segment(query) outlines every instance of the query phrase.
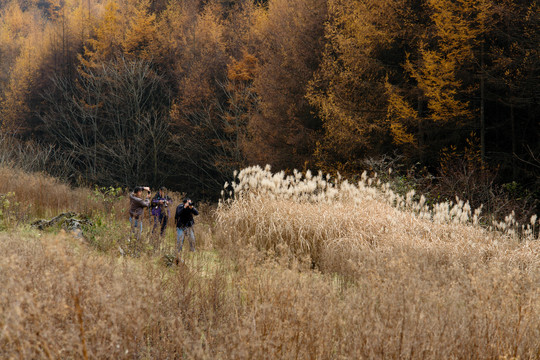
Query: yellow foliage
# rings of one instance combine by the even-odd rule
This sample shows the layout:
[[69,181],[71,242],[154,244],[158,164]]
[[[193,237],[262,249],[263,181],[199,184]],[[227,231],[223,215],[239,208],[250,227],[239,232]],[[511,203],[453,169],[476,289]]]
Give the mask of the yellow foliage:
[[473,132],[466,140],[466,147],[460,152],[456,146],[445,147],[441,150],[440,161],[439,160],[441,174],[444,176],[452,176],[454,171],[452,164],[461,159],[463,160],[467,170],[472,171],[478,169],[484,169],[486,164],[482,161],[480,145],[480,141]]
[[90,16],[94,7],[88,8],[91,4],[83,0],[74,0],[70,7],[69,12],[66,16],[66,21],[72,33],[74,38],[77,42],[77,47],[79,47],[86,42],[91,34],[92,24],[96,19]]
[[396,122],[392,122],[390,125],[390,130],[392,135],[393,141],[396,145],[401,145],[408,144],[413,145],[417,142],[416,141],[415,137],[407,131],[405,127],[400,123]]
[[11,40],[22,37],[27,37],[33,29],[32,24],[32,17],[27,13],[25,14],[21,9],[17,1],[11,1],[1,12],[0,23],[1,23],[0,27],[2,35],[11,38]]
[[129,29],[126,34],[123,44],[123,50],[126,55],[135,56],[142,58],[149,59],[153,57],[153,46],[156,36],[155,20],[156,18],[155,14],[149,14],[149,2],[145,0],[140,4],[138,5],[133,16],[129,24]]
[[456,79],[456,73],[459,67],[457,62],[451,58],[435,51],[426,50],[425,46],[420,46],[420,54],[422,61],[421,65],[415,66],[407,59],[406,68],[418,83],[418,87],[422,90],[425,97],[428,101],[428,107],[430,110],[430,120],[435,123],[439,122],[443,123],[455,119],[462,120],[467,119],[471,116],[471,112],[469,108],[469,103],[458,100],[458,96],[462,90],[460,81]]
[[224,25],[219,13],[219,8],[211,6],[207,6],[203,12],[194,19],[195,23],[190,25],[189,29],[183,29],[179,42],[180,50],[177,64],[182,64],[179,67],[178,72],[181,79],[180,87],[182,92],[182,105],[187,107],[198,106],[211,98],[215,93],[215,88],[216,84],[215,79],[219,79],[225,70],[228,58],[223,40]]
[[445,54],[448,58],[457,63],[462,64],[470,60],[473,55],[473,47],[478,40],[479,30],[472,24],[476,19],[476,3],[481,2],[477,0],[429,0],[428,3],[434,11],[432,17],[438,33],[439,39],[438,43],[441,53]]
[[120,18],[119,8],[117,4],[114,0],[110,0],[105,7],[105,12],[102,19],[97,23],[95,30],[95,37],[88,40],[87,44],[84,48],[84,57],[80,57],[81,62],[88,67],[96,66],[97,63],[111,58],[117,53],[121,51],[122,44],[124,40],[125,28]]
[[416,145],[416,138],[407,129],[405,124],[411,124],[415,125],[418,120],[418,114],[404,98],[386,81],[386,87],[388,99],[388,103],[387,118],[390,124],[390,131],[394,143],[398,145],[402,145],[406,144],[411,145]]
[[467,97],[469,89],[465,89],[457,74],[475,62],[475,55],[474,50],[480,45],[481,35],[485,30],[486,17],[489,11],[489,3],[484,0],[429,0],[428,5],[432,11],[431,19],[433,22],[437,40],[435,46],[421,42],[418,51],[418,60],[414,63],[408,56],[404,67],[418,83],[418,87],[422,92],[428,108],[427,120],[435,124],[453,121],[459,123],[469,120],[473,114],[469,102],[463,99]]
[[5,40],[0,43],[0,50],[8,50],[3,55],[3,59],[9,67],[9,76],[5,84],[2,84],[3,96],[0,107],[1,130],[13,132],[19,129],[23,120],[32,112],[27,103],[28,97],[35,85],[39,69],[46,55],[47,50],[42,41],[40,41],[41,35],[40,31],[43,27],[43,23],[35,20],[35,14],[31,12],[23,12],[14,2],[7,10],[8,17],[1,20],[0,39]]
[[327,43],[320,68],[308,87],[307,98],[318,111],[318,115],[323,120],[324,137],[317,148],[316,155],[321,166],[321,161],[328,163],[325,169],[334,168],[337,163],[345,164],[347,160],[361,157],[372,149],[372,146],[388,133],[389,128],[386,114],[388,95],[384,85],[387,71],[384,64],[377,60],[379,52],[389,48],[397,38],[401,38],[403,29],[401,11],[408,6],[402,0],[362,1],[330,0],[328,4],[329,20],[326,26]]

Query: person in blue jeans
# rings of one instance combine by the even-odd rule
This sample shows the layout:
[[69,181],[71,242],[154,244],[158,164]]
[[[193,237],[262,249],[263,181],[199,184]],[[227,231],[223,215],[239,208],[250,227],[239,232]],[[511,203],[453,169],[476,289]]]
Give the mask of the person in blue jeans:
[[142,231],[142,220],[143,212],[144,208],[148,208],[150,205],[150,187],[136,187],[130,195],[129,222],[130,220],[132,232],[137,240],[140,240],[141,235]]
[[178,256],[175,263],[178,263],[183,246],[184,238],[187,234],[190,244],[190,251],[195,251],[195,237],[193,229],[194,221],[193,216],[199,215],[198,211],[193,205],[192,201],[188,198],[185,198],[182,203],[177,207],[175,215],[175,219],[177,230],[177,246]]

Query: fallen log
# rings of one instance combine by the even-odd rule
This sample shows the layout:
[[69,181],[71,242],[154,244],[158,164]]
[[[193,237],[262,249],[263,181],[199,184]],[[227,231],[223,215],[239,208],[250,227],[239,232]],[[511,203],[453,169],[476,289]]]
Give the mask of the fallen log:
[[49,220],[43,219],[38,220],[33,222],[31,226],[41,230],[54,226],[59,226],[68,231],[74,232],[76,237],[83,238],[83,225],[94,226],[90,219],[82,218],[77,214],[73,212],[66,212],[58,215]]

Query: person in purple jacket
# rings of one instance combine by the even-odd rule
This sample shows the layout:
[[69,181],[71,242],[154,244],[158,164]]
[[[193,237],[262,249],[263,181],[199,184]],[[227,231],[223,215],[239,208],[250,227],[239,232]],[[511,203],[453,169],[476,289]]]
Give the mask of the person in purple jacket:
[[154,233],[159,223],[161,225],[161,229],[160,233],[162,237],[165,232],[170,214],[169,207],[172,203],[172,199],[166,195],[166,187],[161,187],[156,195],[152,198],[151,205],[151,213],[154,221],[152,233]]

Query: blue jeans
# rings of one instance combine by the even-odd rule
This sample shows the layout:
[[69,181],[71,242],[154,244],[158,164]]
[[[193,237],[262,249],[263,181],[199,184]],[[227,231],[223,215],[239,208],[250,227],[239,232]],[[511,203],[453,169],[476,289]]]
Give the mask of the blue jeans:
[[193,229],[193,227],[188,227],[186,228],[177,228],[177,248],[178,252],[182,251],[183,244],[185,235],[187,235],[189,239],[190,245],[190,251],[195,251],[195,237]]
[[140,219],[138,219],[131,217],[130,216],[129,220],[131,224],[131,228],[132,232],[137,240],[141,240],[140,239],[142,232],[142,225],[143,227],[142,220]]

